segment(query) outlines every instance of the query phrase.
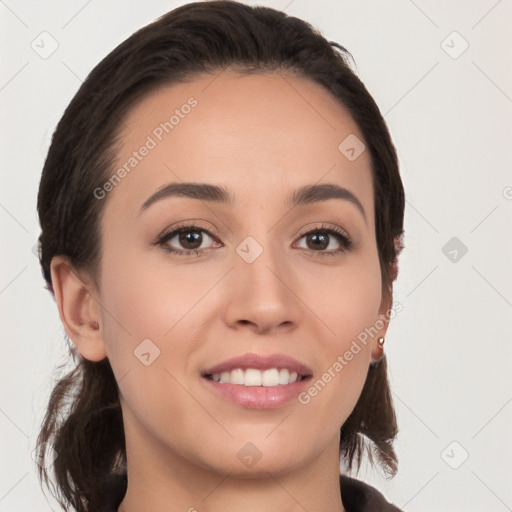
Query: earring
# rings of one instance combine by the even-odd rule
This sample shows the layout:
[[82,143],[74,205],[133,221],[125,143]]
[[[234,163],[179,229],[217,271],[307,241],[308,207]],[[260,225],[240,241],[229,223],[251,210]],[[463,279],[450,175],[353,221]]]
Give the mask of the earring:
[[[383,355],[382,355],[376,359],[375,358],[374,360],[372,355],[372,360],[370,364],[370,369],[372,369],[376,367]],[[385,337],[382,337],[378,338],[378,346],[379,350],[383,352],[385,339],[383,338]]]

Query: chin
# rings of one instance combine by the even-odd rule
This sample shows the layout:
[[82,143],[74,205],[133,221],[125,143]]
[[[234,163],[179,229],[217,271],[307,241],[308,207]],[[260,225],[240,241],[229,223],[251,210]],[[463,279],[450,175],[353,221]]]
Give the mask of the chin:
[[270,446],[267,441],[267,447],[257,448],[257,441],[253,443],[249,441],[242,445],[238,450],[229,450],[229,455],[218,458],[214,456],[215,461],[214,468],[217,472],[227,475],[233,478],[246,479],[268,478],[282,476],[298,468],[301,464],[305,464],[306,457],[302,457],[297,451],[298,443],[285,449],[283,446]]

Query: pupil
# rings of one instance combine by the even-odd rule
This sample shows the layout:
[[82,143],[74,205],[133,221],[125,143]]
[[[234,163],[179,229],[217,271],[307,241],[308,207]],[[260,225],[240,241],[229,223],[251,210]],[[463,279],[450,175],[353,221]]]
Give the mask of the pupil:
[[[195,249],[201,246],[202,240],[202,236],[200,232],[194,231],[188,231],[180,233],[180,242],[188,249]],[[192,243],[193,247],[186,246]],[[198,245],[196,247],[194,243]]]
[[[328,235],[326,234],[314,234],[308,236],[308,242],[314,241],[313,245],[317,248],[324,249],[328,246]],[[321,243],[316,243],[319,242]]]

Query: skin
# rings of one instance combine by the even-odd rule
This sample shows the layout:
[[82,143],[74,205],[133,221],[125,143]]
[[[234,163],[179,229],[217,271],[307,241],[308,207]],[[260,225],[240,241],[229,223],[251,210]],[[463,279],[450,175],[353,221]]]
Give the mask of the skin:
[[[351,163],[337,148],[350,133],[364,139],[348,112],[322,87],[302,77],[276,74],[247,75],[225,70],[216,77],[202,75],[190,83],[165,87],[145,99],[126,117],[118,162],[120,167],[151,133],[192,95],[199,104],[109,193],[102,219],[102,263],[98,282],[74,269],[63,256],[53,258],[51,270],[60,317],[70,338],[84,358],[97,362],[108,356],[118,383],[126,435],[129,485],[119,512],[198,510],[207,512],[252,511],[343,511],[339,486],[339,429],[353,409],[362,390],[370,361],[382,355],[376,339],[385,335],[387,324],[306,406],[295,400],[274,410],[249,409],[229,402],[208,390],[199,374],[205,368],[248,352],[260,354],[284,353],[308,365],[317,379],[346,351],[358,334],[388,311],[391,299],[383,294],[375,235],[372,177],[368,150]],[[232,206],[183,197],[166,198],[139,214],[142,203],[163,184],[182,181],[210,183],[227,187],[237,200]],[[164,230],[190,219],[216,234],[212,240],[204,232],[201,255],[177,256],[152,243]],[[333,199],[290,208],[286,203],[293,188],[319,183],[332,183],[349,189],[363,205],[367,220],[350,201]],[[330,234],[326,257],[300,233],[325,225],[342,228],[354,241],[351,249],[334,253],[343,246]],[[261,245],[263,252],[253,263],[246,263],[235,249],[249,235]],[[149,339],[160,349],[160,356],[146,367],[133,353],[143,339]],[[250,441],[261,452],[261,459],[250,468],[242,464],[236,453]],[[166,246],[186,250],[175,236]]]

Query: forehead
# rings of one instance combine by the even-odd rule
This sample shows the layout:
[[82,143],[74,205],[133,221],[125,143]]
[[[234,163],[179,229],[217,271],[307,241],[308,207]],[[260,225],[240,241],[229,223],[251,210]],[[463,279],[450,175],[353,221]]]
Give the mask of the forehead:
[[171,182],[203,182],[221,185],[232,189],[240,206],[255,202],[267,202],[300,186],[318,183],[335,183],[350,189],[360,200],[369,214],[373,209],[373,198],[370,155],[364,150],[356,159],[347,157],[347,145],[359,152],[364,144],[360,130],[346,109],[323,87],[305,78],[280,73],[244,74],[224,70],[216,75],[201,75],[192,81],[163,87],[140,102],[124,120],[116,170],[124,169],[122,180],[117,180],[109,199],[129,217],[135,216],[146,198],[160,187]]

